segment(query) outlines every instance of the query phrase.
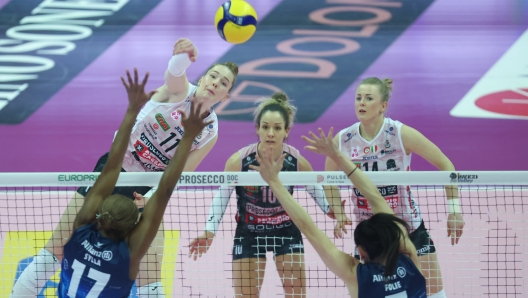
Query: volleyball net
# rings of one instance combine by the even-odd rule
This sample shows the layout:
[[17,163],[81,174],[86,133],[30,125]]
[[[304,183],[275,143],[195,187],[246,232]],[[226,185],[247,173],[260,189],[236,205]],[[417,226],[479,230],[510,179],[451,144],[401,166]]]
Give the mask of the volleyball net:
[[[528,293],[528,275],[524,271],[527,266],[528,242],[528,172],[367,172],[376,185],[395,186],[408,186],[419,207],[435,245],[447,297],[526,297]],[[235,191],[232,195],[209,251],[197,260],[188,257],[189,243],[204,232],[211,203],[220,186],[267,186],[257,172],[241,173],[204,172],[183,174],[165,212],[163,237],[156,239],[164,289],[166,297],[234,297],[232,260],[237,208]],[[79,207],[67,207],[78,187],[93,185],[99,173],[0,173],[0,297],[8,297],[13,284],[20,273],[50,238],[65,212],[74,214]],[[359,201],[350,182],[342,172],[284,172],[279,175],[285,185],[295,186],[294,196],[309,213],[317,225],[342,251],[352,254],[355,248],[352,237],[353,229],[357,221],[355,215]],[[349,295],[343,282],[328,270],[308,241],[304,239],[306,282],[306,297],[341,297]],[[333,237],[335,221],[323,213],[304,186],[338,186],[342,200],[346,199],[345,212],[354,223],[342,240]],[[448,210],[445,192],[445,185],[456,185],[465,223],[463,234],[457,245],[452,245],[447,233]],[[282,282],[271,251],[266,254],[261,297],[274,297],[283,295]],[[157,185],[162,173],[121,173],[117,186]],[[39,297],[54,297],[59,280],[57,272],[46,284]],[[397,201],[402,191],[391,194],[391,198]],[[262,228],[267,230],[266,222],[262,221]],[[72,221],[72,215],[62,219]],[[130,297],[136,297],[134,288]]]

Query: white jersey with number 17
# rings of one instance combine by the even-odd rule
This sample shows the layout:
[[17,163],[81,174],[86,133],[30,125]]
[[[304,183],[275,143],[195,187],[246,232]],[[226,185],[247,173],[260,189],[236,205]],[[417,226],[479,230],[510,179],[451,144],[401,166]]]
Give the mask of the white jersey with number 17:
[[[196,86],[189,84],[189,91],[185,99],[176,103],[161,103],[150,100],[140,112],[133,128],[125,156],[123,162],[123,169],[128,172],[155,172],[164,171],[172,158],[184,132],[184,128],[179,110],[184,111],[188,116],[190,112],[191,104]],[[218,132],[218,125],[217,116],[212,109],[209,116],[204,121],[214,121],[213,123],[204,128],[202,132],[197,136],[192,145],[191,151],[201,148],[215,137]]]
[[[359,122],[339,132],[339,149],[347,156],[359,167],[364,171],[410,171],[411,154],[407,155],[405,151],[401,137],[401,131],[402,123],[385,117],[382,127],[376,136],[370,141],[365,140],[360,134],[359,130],[360,126]],[[384,185],[386,186],[377,186],[380,192],[397,216],[408,222],[412,230],[418,228],[422,220],[422,216],[418,206],[411,194],[410,187],[408,186]],[[372,215],[372,210],[363,195],[355,187],[352,199],[356,215],[359,220],[369,219]]]

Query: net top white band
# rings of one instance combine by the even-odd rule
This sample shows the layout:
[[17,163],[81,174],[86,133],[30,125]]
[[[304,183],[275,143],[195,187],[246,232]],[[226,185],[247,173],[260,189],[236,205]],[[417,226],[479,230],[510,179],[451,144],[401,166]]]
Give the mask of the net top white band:
[[[413,171],[409,172],[365,172],[376,185],[528,185],[528,171],[465,171],[457,172],[429,171]],[[0,173],[0,187],[63,186],[92,186],[100,173],[88,172],[63,172],[65,173],[57,172],[53,173]],[[267,185],[258,172],[184,172],[178,182],[178,186],[188,186],[251,185],[258,186]],[[281,172],[279,176],[285,185],[353,185],[343,172]],[[156,186],[161,178],[162,173],[121,173],[116,186]]]

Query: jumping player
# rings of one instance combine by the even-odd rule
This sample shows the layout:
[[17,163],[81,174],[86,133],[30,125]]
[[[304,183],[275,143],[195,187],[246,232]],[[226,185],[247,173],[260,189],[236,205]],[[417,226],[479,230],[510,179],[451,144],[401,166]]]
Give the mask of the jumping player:
[[[288,297],[306,294],[304,255],[303,241],[299,230],[267,187],[249,186],[236,186],[237,205],[236,228],[233,250],[233,280],[236,297],[254,297],[259,295],[264,276],[266,252],[272,251],[277,269],[283,284],[284,293]],[[258,164],[256,159],[262,150],[270,149],[277,158],[285,152],[287,156],[282,165],[282,171],[313,171],[310,163],[293,147],[284,143],[293,124],[296,108],[289,101],[285,93],[276,93],[271,98],[263,100],[255,111],[255,121],[259,142],[240,149],[226,161],[225,171],[250,171],[249,165]],[[233,188],[220,187],[211,205],[204,234],[190,242],[190,254],[195,258],[208,250],[212,242],[230,198]],[[323,211],[327,213],[329,209],[322,187],[307,187],[308,192],[316,200]],[[287,186],[288,191],[293,193],[294,186]],[[341,207],[338,197],[335,204]]]
[[[123,172],[156,172],[165,170],[186,130],[181,122],[180,110],[189,112],[192,103],[201,103],[204,110],[209,112],[206,121],[214,121],[198,135],[192,145],[191,152],[185,164],[184,171],[194,171],[204,158],[212,149],[218,138],[218,128],[217,117],[213,110],[215,104],[228,98],[228,94],[235,84],[238,71],[236,64],[229,62],[222,64],[215,64],[209,68],[196,85],[189,83],[185,70],[198,58],[198,50],[189,39],[179,39],[175,44],[165,75],[165,84],[160,87],[139,113],[132,131],[123,162]],[[56,272],[62,259],[62,248],[66,239],[70,236],[73,221],[82,204],[89,189],[83,187],[78,189],[68,206],[52,236],[46,245],[26,268],[15,284],[14,288],[18,294],[22,289],[32,297],[36,297],[49,278]],[[151,248],[141,263],[137,284],[139,297],[164,297],[161,281],[161,265],[163,253],[163,229],[160,229]],[[150,190],[152,186],[136,186],[134,187],[116,187],[112,194],[120,194],[134,200],[134,191],[144,195]],[[93,172],[101,172],[108,159],[108,154],[104,154],[98,161]]]
[[259,166],[251,165],[250,168],[258,170],[262,177],[269,185],[289,216],[313,246],[328,268],[344,281],[349,291],[351,298],[389,297],[426,298],[426,287],[425,280],[420,271],[420,263],[418,259],[416,249],[408,237],[408,226],[405,221],[395,216],[393,211],[381,195],[376,187],[361,170],[352,163],[349,158],[340,152],[332,139],[333,128],[326,137],[320,128],[320,138],[309,132],[312,139],[302,136],[309,144],[305,148],[317,153],[326,155],[339,165],[355,186],[363,195],[370,205],[374,215],[370,218],[359,223],[354,232],[354,239],[362,259],[363,263],[350,255],[337,249],[335,245],[315,224],[310,216],[283,186],[278,176],[282,164],[286,155],[282,155],[278,160],[271,150],[264,149],[257,159]]
[[[359,167],[366,171],[409,171],[412,153],[418,154],[440,170],[445,171],[455,171],[452,163],[437,146],[416,130],[399,122],[384,116],[392,90],[392,79],[367,78],[360,83],[357,89],[355,101],[355,112],[360,122],[342,130],[334,137],[340,151]],[[408,186],[401,187],[392,185],[378,186],[381,193],[398,216],[409,224],[411,229],[410,238],[417,249],[423,273],[427,280],[428,288],[428,296],[436,298],[446,298],[446,293],[443,289],[442,278],[434,244],[426,228],[419,208]],[[449,212],[447,224],[448,236],[452,236],[452,244],[457,243],[463,232],[464,222],[460,209],[458,197],[458,190],[456,186],[446,186],[446,193]],[[356,216],[360,220],[369,218],[372,213],[362,193],[356,187],[352,198]],[[326,158],[325,171],[337,171],[340,167],[330,158]],[[332,196],[339,196],[337,189],[333,187]]]

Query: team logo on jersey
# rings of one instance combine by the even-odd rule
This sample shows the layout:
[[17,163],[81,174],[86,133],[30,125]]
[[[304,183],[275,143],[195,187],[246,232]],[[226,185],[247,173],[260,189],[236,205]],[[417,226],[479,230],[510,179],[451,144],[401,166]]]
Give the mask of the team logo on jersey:
[[390,148],[391,146],[388,139],[387,141],[386,139],[384,146],[385,144],[385,148]]
[[157,113],[155,116],[155,118],[158,123],[164,131],[166,131],[170,129],[170,127],[169,125],[164,118],[161,113]]
[[173,111],[171,114],[171,116],[174,120],[178,120],[180,116],[181,115],[179,111]]
[[357,147],[352,147],[351,158],[354,158],[359,156],[359,149],[361,148]]
[[375,146],[365,147],[363,150],[364,153],[366,154],[373,153],[377,152],[378,148],[378,147],[376,144]]

